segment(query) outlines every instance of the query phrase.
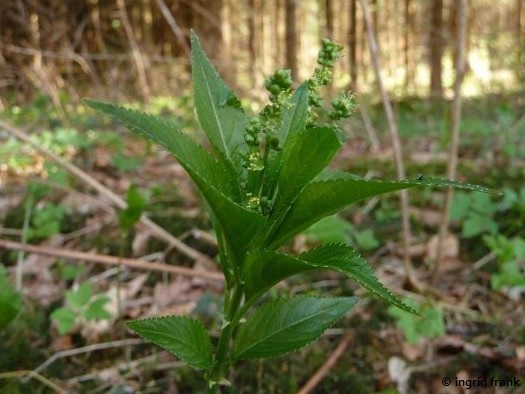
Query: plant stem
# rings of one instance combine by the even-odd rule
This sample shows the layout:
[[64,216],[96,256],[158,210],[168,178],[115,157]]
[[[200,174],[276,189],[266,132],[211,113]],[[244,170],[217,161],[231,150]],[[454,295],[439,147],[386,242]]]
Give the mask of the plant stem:
[[224,324],[221,331],[214,360],[214,364],[208,376],[208,382],[207,393],[210,394],[217,393],[219,388],[219,382],[224,379],[225,372],[229,364],[229,354],[231,338],[234,330],[243,314],[237,313],[240,311],[243,298],[243,292],[238,285],[231,290],[231,297],[227,297],[224,313]]

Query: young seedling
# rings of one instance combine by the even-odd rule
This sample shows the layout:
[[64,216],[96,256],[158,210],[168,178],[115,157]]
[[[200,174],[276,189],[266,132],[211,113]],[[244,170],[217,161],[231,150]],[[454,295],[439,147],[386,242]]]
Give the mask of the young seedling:
[[87,104],[121,121],[131,130],[159,144],[172,153],[196,184],[208,209],[218,239],[218,261],[225,277],[225,286],[223,319],[218,340],[214,345],[203,325],[196,319],[186,316],[171,316],[130,321],[128,327],[150,341],[168,350],[194,368],[205,370],[208,393],[217,393],[221,384],[228,384],[225,377],[229,367],[240,360],[280,356],[294,351],[312,342],[352,308],[358,300],[354,297],[316,297],[304,295],[280,298],[258,305],[263,295],[276,284],[295,274],[315,270],[335,270],[352,279],[380,298],[405,310],[413,311],[378,281],[369,265],[354,248],[345,244],[325,244],[298,255],[281,253],[278,248],[321,219],[337,212],[362,199],[392,191],[419,186],[448,187],[478,191],[488,191],[482,187],[445,180],[421,179],[398,181],[365,180],[353,174],[328,170],[327,166],[346,139],[334,122],[350,115],[356,106],[353,95],[343,94],[332,102],[332,109],[326,112],[322,121],[319,109],[323,103],[318,88],[331,82],[333,65],[340,55],[342,46],[324,39],[318,58],[318,66],[310,79],[294,90],[288,70],[277,70],[266,82],[265,86],[270,94],[270,103],[257,116],[248,118],[235,95],[224,83],[206,56],[196,35],[191,33],[191,54],[195,110],[212,148],[211,153],[196,143],[175,125],[159,118],[110,103],[88,100]]

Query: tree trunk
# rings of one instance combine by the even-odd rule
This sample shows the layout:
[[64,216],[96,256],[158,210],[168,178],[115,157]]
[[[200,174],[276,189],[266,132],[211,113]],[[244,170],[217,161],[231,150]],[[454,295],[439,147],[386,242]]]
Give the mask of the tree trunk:
[[524,65],[525,42],[524,38],[525,32],[523,21],[524,15],[523,17],[524,9],[523,4],[523,0],[516,0],[516,30],[517,54],[517,62],[516,69],[517,73],[518,81],[523,81],[525,78],[525,63]]
[[429,55],[430,77],[430,95],[434,97],[442,97],[443,93],[442,78],[442,67],[443,45],[443,39],[442,35],[443,25],[443,0],[432,0],[431,9],[431,20],[429,42]]
[[222,51],[221,18],[223,4],[223,0],[216,0],[212,1],[202,0],[186,0],[192,9],[192,15],[193,27],[199,36],[205,50],[208,54],[212,54],[212,59],[222,75],[226,62],[224,51]]
[[333,4],[332,0],[325,0],[324,4],[325,8],[325,13],[326,33],[326,37],[327,37],[333,40],[334,38],[334,23],[333,8]]
[[[456,40],[456,51],[457,55],[456,68],[456,76],[454,84],[454,99],[452,104],[451,113],[450,143],[449,148],[447,164],[447,179],[455,180],[457,173],[458,151],[460,134],[460,127],[462,103],[462,94],[461,92],[462,84],[466,70],[466,37],[468,14],[468,0],[460,0],[458,6],[457,15],[458,19],[457,23],[458,29]],[[444,240],[448,232],[449,214],[452,202],[453,192],[453,188],[448,188],[446,192],[442,220],[440,227],[437,250],[437,254],[433,269],[433,280],[435,280],[438,274],[443,254],[443,248]]]
[[358,65],[357,67],[357,23],[356,0],[350,0],[348,4],[349,4],[349,31],[348,36],[350,79],[351,80],[350,84],[351,88],[354,92],[357,91]]
[[403,46],[404,58],[403,60],[405,72],[404,83],[404,87],[405,95],[408,91],[411,79],[410,60],[410,38],[411,26],[413,25],[413,21],[411,13],[411,0],[404,0],[404,20],[405,24],[403,32]]
[[256,15],[256,0],[248,0],[248,42],[249,58],[249,62],[250,78],[254,79],[256,74],[256,63],[257,59],[256,40],[256,25],[255,21]]
[[286,62],[287,66],[291,71],[293,80],[297,82],[298,78],[297,47],[296,11],[296,0],[285,0],[285,6],[286,46]]
[[236,86],[237,84],[236,78],[237,74],[236,61],[233,48],[234,43],[232,39],[232,26],[234,22],[233,20],[232,3],[228,0],[223,0],[223,5],[221,17],[221,31],[223,51],[225,63],[225,67],[223,73],[223,77],[229,86]]

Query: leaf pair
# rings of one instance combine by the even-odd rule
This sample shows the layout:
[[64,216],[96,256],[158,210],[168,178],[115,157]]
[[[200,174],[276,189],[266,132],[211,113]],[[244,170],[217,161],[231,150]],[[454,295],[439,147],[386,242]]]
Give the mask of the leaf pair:
[[[357,301],[356,297],[322,298],[307,296],[299,296],[290,298],[283,298],[265,304],[260,308],[242,324],[234,344],[232,356],[234,360],[275,357],[292,352],[316,340],[326,329],[332,325],[354,306]],[[209,336],[200,322],[190,317],[172,316],[146,319],[131,321],[127,326],[143,337],[171,352],[191,366],[196,368],[208,370],[212,365],[212,346]]]

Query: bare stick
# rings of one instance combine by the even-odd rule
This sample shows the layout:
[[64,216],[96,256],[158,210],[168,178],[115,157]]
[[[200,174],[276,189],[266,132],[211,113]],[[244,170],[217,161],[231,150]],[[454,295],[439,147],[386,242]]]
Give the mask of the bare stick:
[[[456,77],[454,85],[454,98],[451,110],[451,141],[449,147],[447,166],[447,175],[448,179],[455,180],[457,173],[458,151],[459,144],[462,100],[461,89],[465,71],[465,52],[466,30],[468,7],[468,0],[460,0],[458,11],[458,30],[456,44],[457,61],[456,66]],[[448,188],[446,192],[444,205],[438,240],[437,253],[433,268],[433,281],[437,276],[443,255],[443,245],[445,236],[448,232],[449,218],[449,213],[453,195],[453,188]]]
[[210,280],[221,281],[224,279],[222,274],[215,272],[200,271],[195,269],[153,262],[146,262],[141,260],[98,254],[81,252],[73,250],[68,250],[49,247],[26,244],[0,239],[0,248],[27,252],[62,258],[70,260],[82,261],[115,266],[124,266],[135,269],[164,272],[193,277],[199,277]]
[[[0,127],[4,129],[42,154],[46,156],[54,161],[84,183],[95,190],[110,201],[117,207],[124,210],[127,204],[122,198],[96,180],[83,170],[42,146],[32,141],[26,133],[20,129],[10,125],[0,119]],[[194,260],[210,261],[210,258],[180,241],[165,230],[149,219],[142,215],[139,223],[146,227],[151,231],[153,235],[171,245],[184,254]]]
[[178,25],[174,17],[167,6],[164,0],[156,0],[157,4],[171,29],[179,42],[186,56],[189,56],[190,52],[190,49],[182,31]]
[[39,381],[46,386],[53,390],[57,393],[62,394],[67,394],[67,391],[63,389],[53,382],[41,375],[30,370],[18,370],[15,371],[0,373],[0,379],[18,378],[26,376],[26,375]]
[[119,9],[123,26],[130,45],[137,69],[139,80],[140,86],[144,97],[149,97],[151,93],[149,85],[147,78],[145,62],[137,42],[126,10],[126,6],[124,0],[117,0],[117,4]]
[[[402,180],[406,178],[398,130],[393,111],[388,95],[383,84],[379,62],[378,48],[367,0],[360,0],[363,10],[364,19],[367,31],[367,36],[371,54],[371,58],[387,119],[394,152],[397,175],[398,179]],[[418,289],[422,288],[413,271],[411,263],[410,248],[410,240],[411,236],[409,214],[409,202],[407,190],[400,190],[401,202],[402,226],[403,249],[404,249],[403,257],[404,265],[408,280]]]
[[307,382],[299,391],[298,394],[308,394],[314,390],[319,383],[336,364],[339,359],[342,355],[350,343],[350,342],[353,337],[353,332],[348,332],[342,339],[334,351],[326,361]]
[[363,103],[359,103],[359,109],[361,117],[371,144],[371,150],[374,154],[380,151],[380,145],[378,137],[375,129],[373,125],[368,111],[366,107]]
[[128,346],[142,344],[146,342],[142,339],[133,338],[127,339],[114,341],[95,344],[90,345],[82,347],[60,351],[54,354],[43,363],[33,370],[34,373],[39,373],[50,365],[55,361],[60,358],[72,356],[111,348]]

